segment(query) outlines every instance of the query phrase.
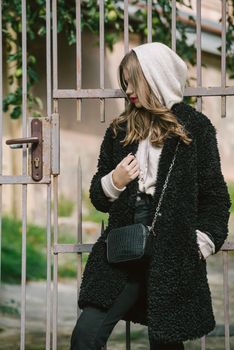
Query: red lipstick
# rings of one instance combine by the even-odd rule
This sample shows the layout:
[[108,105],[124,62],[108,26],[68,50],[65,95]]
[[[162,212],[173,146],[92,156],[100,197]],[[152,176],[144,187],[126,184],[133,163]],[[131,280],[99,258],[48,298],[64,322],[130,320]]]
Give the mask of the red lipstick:
[[131,102],[134,103],[136,102],[137,98],[138,97],[130,97]]

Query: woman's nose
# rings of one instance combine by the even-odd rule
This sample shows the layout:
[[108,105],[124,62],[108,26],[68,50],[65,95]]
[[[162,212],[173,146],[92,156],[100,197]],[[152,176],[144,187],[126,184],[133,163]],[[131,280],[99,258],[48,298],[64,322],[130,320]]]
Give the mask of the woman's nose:
[[126,90],[126,94],[130,95],[131,93],[132,95],[132,91],[133,92],[130,84],[129,83]]

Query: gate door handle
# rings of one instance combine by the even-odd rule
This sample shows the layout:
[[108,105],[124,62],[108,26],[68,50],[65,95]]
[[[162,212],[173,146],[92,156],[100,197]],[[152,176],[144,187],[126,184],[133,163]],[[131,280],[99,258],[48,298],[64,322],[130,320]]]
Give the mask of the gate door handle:
[[28,137],[26,138],[19,138],[6,140],[6,144],[9,145],[10,145],[10,147],[14,149],[17,148],[22,148],[23,146],[21,145],[26,144],[38,144],[39,142],[39,138],[37,137]]
[[21,138],[12,139],[6,140],[6,144],[11,146],[9,147],[14,148],[22,148],[23,144],[27,144],[27,148],[30,143],[31,145],[31,170],[32,168],[31,175],[33,180],[35,181],[39,181],[42,179],[43,175],[43,171],[42,142],[43,142],[42,137],[42,122],[40,119],[36,118],[31,120],[31,137]]

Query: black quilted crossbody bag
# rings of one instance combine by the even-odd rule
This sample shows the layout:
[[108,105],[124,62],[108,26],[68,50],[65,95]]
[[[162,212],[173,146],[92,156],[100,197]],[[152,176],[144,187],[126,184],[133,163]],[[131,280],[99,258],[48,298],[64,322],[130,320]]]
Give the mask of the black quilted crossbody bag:
[[169,168],[168,172],[159,200],[151,226],[140,223],[133,224],[113,229],[109,232],[105,241],[107,249],[107,259],[109,263],[118,263],[136,260],[138,260],[146,256],[150,256],[150,249],[151,243],[150,238],[157,235],[154,228],[159,212],[164,194],[167,187],[168,182],[169,178],[171,172],[175,161],[178,148],[180,141],[179,139],[176,148],[175,153]]

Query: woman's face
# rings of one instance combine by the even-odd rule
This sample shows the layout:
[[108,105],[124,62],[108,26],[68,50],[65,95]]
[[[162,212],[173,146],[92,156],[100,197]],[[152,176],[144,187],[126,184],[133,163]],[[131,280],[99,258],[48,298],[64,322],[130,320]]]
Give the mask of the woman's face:
[[138,99],[138,97],[134,91],[133,87],[130,80],[129,79],[128,72],[126,71],[123,72],[124,78],[124,79],[126,82],[127,86],[126,93],[132,104],[133,103],[137,108],[142,107]]

